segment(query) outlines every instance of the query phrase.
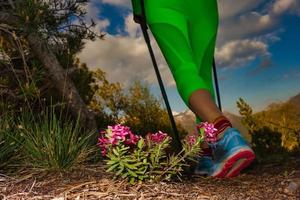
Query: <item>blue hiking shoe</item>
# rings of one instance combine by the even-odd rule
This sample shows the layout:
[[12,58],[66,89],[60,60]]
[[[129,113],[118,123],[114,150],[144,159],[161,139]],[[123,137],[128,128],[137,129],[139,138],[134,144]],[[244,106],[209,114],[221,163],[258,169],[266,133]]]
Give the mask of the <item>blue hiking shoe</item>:
[[205,176],[203,175],[211,176],[212,172],[213,174],[213,169],[214,169],[212,157],[208,156],[200,156],[196,158],[197,162],[197,164],[194,170],[194,174],[198,175],[202,175]]
[[229,127],[224,133],[222,138],[217,142],[213,148],[213,167],[212,171],[211,176],[219,178],[228,178],[237,176],[240,172],[240,171],[246,167],[255,159],[255,155],[253,151],[237,129]]

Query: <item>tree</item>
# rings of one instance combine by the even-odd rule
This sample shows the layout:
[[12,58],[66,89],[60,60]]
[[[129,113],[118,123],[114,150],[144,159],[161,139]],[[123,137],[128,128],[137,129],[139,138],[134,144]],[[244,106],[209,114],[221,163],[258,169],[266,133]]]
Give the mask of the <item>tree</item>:
[[295,152],[299,151],[300,144],[299,140],[300,136],[299,117],[300,111],[298,106],[290,102],[273,103],[269,105],[266,109],[260,112],[253,114],[252,109],[242,98],[238,98],[237,105],[239,109],[239,113],[243,116],[242,122],[249,130],[251,134],[252,138],[252,144],[256,153],[263,157],[267,157],[271,154],[277,154]]
[[[158,100],[150,93],[148,84],[144,84],[139,81],[135,81],[129,89],[128,100],[127,106],[126,106],[124,111],[125,113],[125,118],[124,120],[126,125],[132,127],[132,130],[141,135],[145,135],[150,132],[154,133],[160,130],[169,133],[173,131],[170,123],[168,114],[166,109],[162,108],[159,100]],[[186,135],[186,132],[180,124],[177,124],[178,132],[182,135]]]
[[252,113],[253,112],[251,107],[241,98],[239,98],[237,102],[236,101],[238,109],[239,107],[239,112],[241,116],[243,116],[242,122],[248,129],[251,135],[255,129],[257,125],[253,116]]
[[127,106],[128,102],[126,95],[125,95],[121,84],[117,82],[118,83],[110,83],[106,78],[106,73],[100,69],[95,70],[97,71],[93,71],[92,75],[94,79],[94,82],[92,83],[92,87],[94,91],[94,94],[89,105],[90,108],[98,111],[106,109],[109,111],[113,121],[117,123],[121,123],[121,119],[123,113],[124,115],[124,110]]
[[[52,84],[55,88],[59,92],[70,108],[72,114],[76,116],[81,112],[80,118],[81,122],[85,124],[92,129],[96,128],[95,114],[89,110],[77,90],[68,73],[68,66],[64,61],[67,55],[69,63],[73,63],[75,54],[83,48],[83,39],[94,39],[98,37],[103,39],[104,34],[97,35],[92,29],[96,24],[92,21],[90,26],[85,22],[84,17],[86,13],[83,7],[87,2],[87,0],[54,0],[50,1],[36,0],[21,0],[11,1],[0,1],[0,21],[1,25],[0,29],[1,35],[4,33],[10,36],[11,43],[15,48],[20,50],[20,54],[23,61],[25,71],[26,73],[27,59],[33,55],[47,72]],[[19,41],[24,40],[24,48],[20,48]]]

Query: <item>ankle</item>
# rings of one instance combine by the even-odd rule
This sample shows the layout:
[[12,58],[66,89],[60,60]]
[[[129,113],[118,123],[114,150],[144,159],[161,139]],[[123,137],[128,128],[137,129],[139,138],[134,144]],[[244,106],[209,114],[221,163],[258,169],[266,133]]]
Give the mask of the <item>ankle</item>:
[[214,126],[217,130],[217,139],[219,140],[221,139],[228,128],[232,128],[233,127],[230,121],[223,115],[218,117],[213,121]]

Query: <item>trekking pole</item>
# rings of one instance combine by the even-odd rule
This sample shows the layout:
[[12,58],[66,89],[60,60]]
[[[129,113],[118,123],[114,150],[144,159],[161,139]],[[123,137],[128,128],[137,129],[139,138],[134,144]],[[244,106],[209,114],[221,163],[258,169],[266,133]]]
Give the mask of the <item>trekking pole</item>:
[[162,95],[164,99],[167,109],[168,113],[171,123],[173,131],[173,138],[176,140],[173,141],[175,146],[175,150],[179,152],[182,148],[182,145],[180,140],[179,135],[174,118],[170,107],[166,92],[165,91],[164,87],[160,74],[155,57],[152,49],[150,39],[147,30],[148,28],[146,22],[146,18],[144,5],[144,1],[143,0],[139,0],[141,1],[142,14],[142,18],[140,23],[144,38],[148,48],[152,61],[156,74],[160,87]]
[[217,96],[218,106],[220,110],[221,112],[222,110],[221,103],[220,94],[218,82],[217,71],[216,69],[215,58],[213,60],[213,69],[214,77],[215,85]]

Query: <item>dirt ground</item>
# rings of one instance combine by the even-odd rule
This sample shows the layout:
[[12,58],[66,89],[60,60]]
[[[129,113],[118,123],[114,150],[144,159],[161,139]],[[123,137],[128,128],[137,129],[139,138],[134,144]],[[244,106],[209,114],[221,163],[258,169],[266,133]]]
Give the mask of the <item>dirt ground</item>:
[[214,200],[221,199],[239,199],[244,200],[249,199],[262,199],[267,200],[282,199],[286,200],[291,199],[300,199],[300,159],[292,159],[288,162],[276,163],[271,163],[262,165],[254,164],[236,178],[228,179],[215,179],[196,176],[184,177],[182,182],[173,182],[145,183],[138,185],[130,185],[125,181],[113,180],[111,175],[104,172],[104,167],[99,165],[95,166],[90,165],[79,169],[73,170],[67,173],[43,172],[35,170],[24,169],[11,176],[0,174],[0,199],[7,199],[11,200],[18,199],[43,199],[62,200],[73,199],[77,200],[82,199],[111,199],[115,200],[120,199],[129,200],[164,199],[162,200],[174,199],[178,200],[185,199],[210,199]]

